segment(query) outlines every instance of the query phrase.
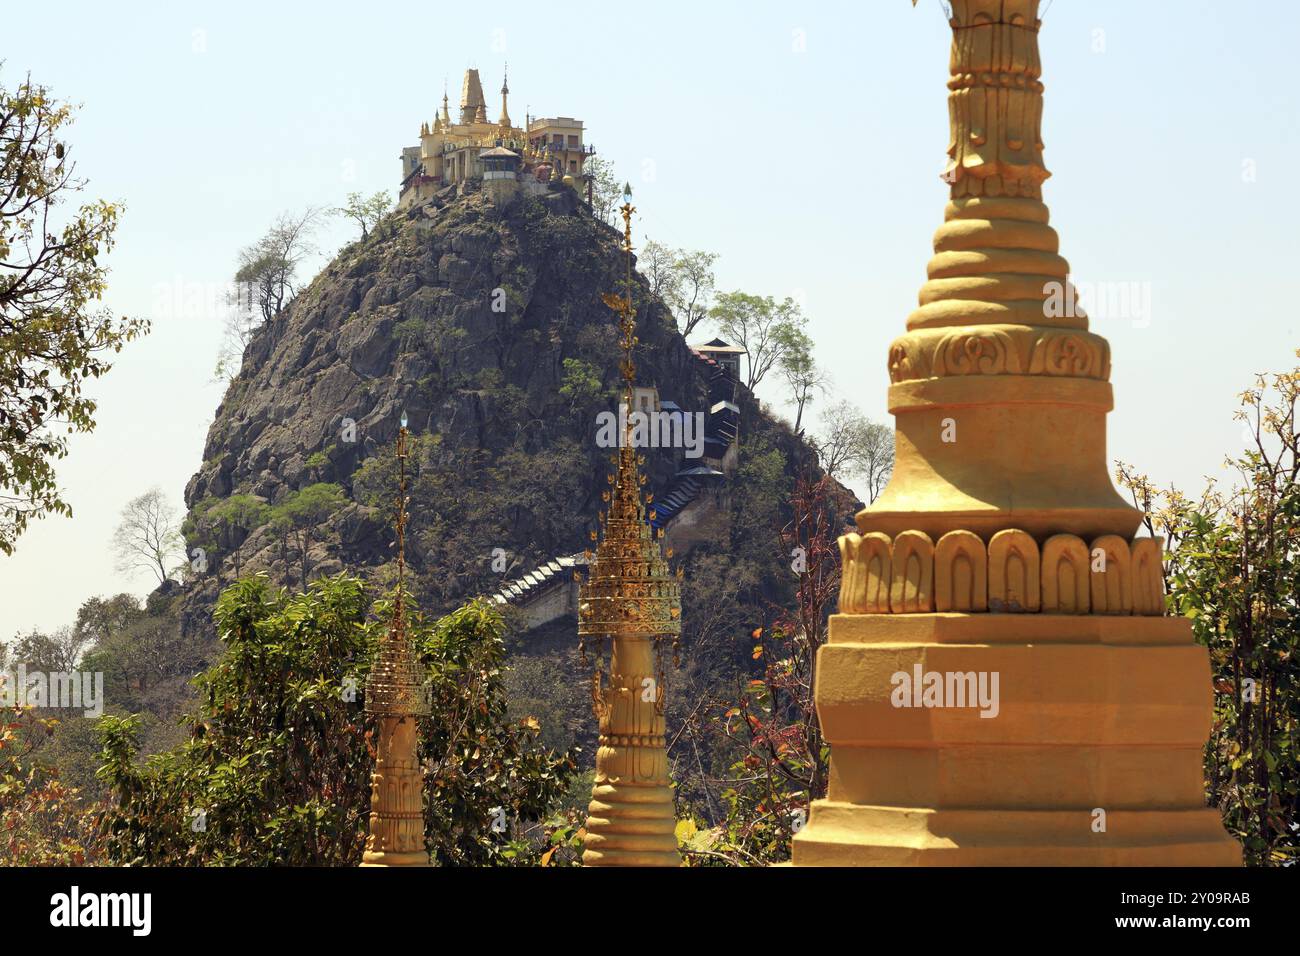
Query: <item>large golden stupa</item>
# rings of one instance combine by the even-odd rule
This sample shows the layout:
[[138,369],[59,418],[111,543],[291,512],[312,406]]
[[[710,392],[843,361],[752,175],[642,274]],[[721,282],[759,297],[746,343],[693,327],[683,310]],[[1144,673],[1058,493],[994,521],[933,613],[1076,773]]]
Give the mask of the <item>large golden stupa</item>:
[[[1236,865],[1241,852],[1205,801],[1201,753],[1210,729],[1212,697],[1207,651],[1194,642],[1188,620],[1164,616],[1161,541],[1134,537],[1141,516],[1113,489],[1107,470],[1105,417],[1112,407],[1109,347],[1080,313],[1061,315],[1047,305],[1070,281],[1040,190],[1043,180],[1038,0],[952,0],[947,182],[952,190],[916,309],[888,353],[889,406],[896,419],[896,466],[887,490],[856,517],[858,532],[842,538],[843,578],[839,608],[818,658],[815,694],[822,729],[832,748],[828,797],[813,804],[808,824],[794,839],[794,865]],[[973,707],[976,691],[990,698]]]

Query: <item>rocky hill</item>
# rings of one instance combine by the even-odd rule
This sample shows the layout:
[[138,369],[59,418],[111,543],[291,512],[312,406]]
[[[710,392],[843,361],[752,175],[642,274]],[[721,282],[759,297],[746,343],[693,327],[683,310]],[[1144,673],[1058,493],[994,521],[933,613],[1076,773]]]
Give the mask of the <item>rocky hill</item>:
[[[211,631],[210,610],[219,589],[240,573],[261,570],[288,586],[345,568],[384,579],[392,560],[393,445],[404,409],[414,437],[408,553],[423,608],[436,614],[544,563],[588,546],[606,482],[609,452],[595,442],[597,413],[615,406],[619,355],[614,318],[599,293],[620,290],[623,264],[619,233],[593,217],[572,190],[559,188],[497,207],[482,193],[456,194],[389,217],[366,239],[348,246],[279,317],[258,330],[208,432],[203,463],[186,488],[189,544],[205,543],[210,565],[185,587],[181,600],[183,628],[195,637]],[[797,462],[808,452],[785,424],[771,417],[742,386],[732,389],[740,431],[738,459],[711,491],[715,505],[698,521],[676,562],[687,562],[686,641],[714,645],[697,664],[707,670],[743,656],[735,630],[752,627],[769,602],[789,599],[793,579],[775,539]],[[638,278],[638,379],[686,411],[708,411],[716,402],[717,368],[687,347],[670,314]],[[321,484],[338,488],[306,531],[263,511],[250,527],[203,520],[232,495],[273,508]],[[684,463],[679,450],[646,450],[647,490],[668,495]],[[561,640],[541,644],[573,664]]]

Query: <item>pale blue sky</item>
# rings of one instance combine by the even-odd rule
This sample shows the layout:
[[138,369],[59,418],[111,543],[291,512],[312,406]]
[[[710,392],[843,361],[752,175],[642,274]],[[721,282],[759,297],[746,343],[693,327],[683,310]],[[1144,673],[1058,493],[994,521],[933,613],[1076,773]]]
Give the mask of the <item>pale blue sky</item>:
[[[108,304],[119,313],[154,317],[153,335],[129,347],[108,377],[90,388],[100,403],[96,433],[75,438],[58,472],[76,516],[39,521],[0,565],[0,636],[70,622],[79,603],[93,594],[149,590],[149,579],[122,580],[114,571],[108,541],[124,502],[156,483],[179,505],[184,484],[196,468],[221,389],[209,383],[223,320],[215,292],[231,273],[234,255],[281,211],[340,202],[347,192],[394,188],[399,155],[440,100],[445,76],[455,103],[464,67],[479,67],[495,118],[503,60],[510,61],[511,116],[564,114],[584,119],[590,141],[635,187],[642,236],[719,252],[719,287],[803,299],[821,359],[844,396],[884,419],[886,348],[914,306],[945,199],[947,29],[938,0],[862,0],[852,3],[475,3],[467,13],[446,4],[224,3],[63,3],[53,30],[49,11],[28,4],[3,12],[3,78],[10,87],[27,74],[83,107],[69,140],[92,193],[127,205],[113,256]],[[1110,454],[1192,490],[1242,443],[1234,401],[1256,371],[1288,367],[1299,340],[1295,313],[1297,101],[1294,67],[1300,5],[1288,0],[1055,0],[1044,15],[1046,197],[1076,281],[1150,283],[1150,324],[1111,319],[1092,323],[1112,343],[1117,411],[1110,417]],[[323,250],[334,251],[350,234],[341,221],[320,237]]]

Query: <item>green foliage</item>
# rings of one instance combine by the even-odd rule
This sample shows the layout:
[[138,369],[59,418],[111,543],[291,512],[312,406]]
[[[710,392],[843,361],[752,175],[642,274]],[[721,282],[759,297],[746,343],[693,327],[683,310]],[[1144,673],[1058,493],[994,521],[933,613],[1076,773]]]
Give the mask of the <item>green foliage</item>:
[[725,338],[746,350],[747,373],[745,385],[752,393],[774,365],[783,361],[787,355],[806,347],[807,339],[803,332],[806,321],[797,303],[790,297],[778,302],[770,296],[757,296],[738,291],[718,295],[708,315]]
[[67,454],[67,434],[93,431],[96,402],[82,394],[85,383],[106,373],[111,367],[108,357],[148,330],[148,321],[115,317],[97,306],[105,291],[107,271],[98,259],[111,249],[121,206],[99,200],[70,213],[60,207],[70,194],[80,192],[86,184],[75,177],[62,136],[73,115],[71,107],[53,99],[47,88],[26,82],[11,92],[0,85],[0,262],[5,264],[0,273],[0,553],[9,554],[31,518],[72,513],[58,486],[53,463]]
[[258,514],[259,523],[266,521],[281,540],[281,556],[286,564],[285,573],[288,577],[286,541],[291,536],[295,539],[300,563],[300,585],[306,585],[310,568],[309,553],[313,537],[320,538],[315,533],[333,514],[348,504],[349,499],[339,484],[318,482],[290,493],[278,504]]
[[[504,652],[500,614],[485,602],[475,601],[440,620],[421,641],[422,650],[436,662],[430,671],[435,715],[421,747],[429,762],[426,789],[428,808],[426,818],[431,848],[437,862],[459,865],[536,862],[536,854],[528,852],[529,821],[540,821],[565,791],[577,767],[574,753],[559,755],[535,746],[539,731],[536,721],[525,719],[519,726],[508,723],[502,671]],[[491,831],[494,807],[506,807],[511,830],[508,843]]]
[[261,498],[248,494],[237,494],[223,499],[208,497],[196,503],[182,525],[181,531],[189,548],[201,547],[210,552],[225,551],[233,554],[236,577],[242,572],[238,546],[247,535],[267,522],[271,514],[270,506]]
[[570,406],[575,410],[586,408],[603,395],[605,390],[600,370],[591,363],[575,358],[565,358],[562,363],[564,372],[559,394],[570,402]]
[[21,707],[0,709],[0,861],[12,866],[79,866],[96,862],[101,852],[101,838],[98,826],[98,815],[104,808],[85,797],[79,789],[67,786],[55,771],[34,757],[44,738],[53,733],[60,721]]
[[392,204],[387,191],[380,191],[364,198],[360,192],[349,193],[345,205],[334,209],[334,214],[350,218],[360,226],[363,239],[367,237],[371,229],[383,219]]
[[[100,772],[113,791],[114,805],[106,817],[107,851],[112,862],[151,865],[353,865],[359,863],[366,831],[374,739],[363,710],[364,683],[390,604],[382,602],[371,611],[361,580],[342,576],[315,581],[304,595],[275,591],[259,575],[225,589],[214,617],[227,654],[197,681],[202,701],[189,719],[192,737],[177,749],[137,763],[138,717],[103,717],[104,764]],[[426,828],[433,859],[446,865],[535,862],[546,838],[537,823],[565,788],[576,766],[572,754],[557,755],[536,746],[536,730],[508,725],[501,676],[500,618],[485,604],[471,604],[429,626],[416,614],[409,628],[429,669],[435,713],[421,724],[421,754],[426,766]],[[500,835],[491,830],[495,807],[505,807],[514,832]]]
[[358,704],[343,699],[346,679],[363,680],[371,644],[365,621],[367,603],[360,581],[342,579],[320,582],[304,595],[275,594],[261,577],[242,580],[222,593],[213,616],[227,653],[196,681],[202,702],[191,720],[191,739],[177,750],[151,757],[143,767],[135,765],[139,717],[103,717],[104,765],[100,772],[114,793],[117,804],[106,820],[109,855],[119,865],[247,864],[328,865],[354,861],[360,851],[364,796],[367,791],[366,734]]
[[416,346],[429,335],[429,327],[427,322],[423,317],[413,316],[395,324],[393,328],[393,336],[399,343],[403,350],[409,350]]
[[595,217],[609,224],[614,224],[622,200],[623,184],[618,177],[611,162],[598,154],[587,158],[584,164],[584,172],[592,181],[592,210]]
[[1260,377],[1243,395],[1237,418],[1245,423],[1252,446],[1234,462],[1237,486],[1224,492],[1212,484],[1195,502],[1172,488],[1159,492],[1146,477],[1120,463],[1117,478],[1131,492],[1151,534],[1163,536],[1172,545],[1165,569],[1170,610],[1191,618],[1196,639],[1208,647],[1215,691],[1213,724],[1205,755],[1209,802],[1222,812],[1226,828],[1241,841],[1247,865],[1293,866],[1300,857],[1300,674],[1295,662],[1300,659],[1300,480],[1300,436],[1295,411],[1300,398],[1300,367],[1286,373]]

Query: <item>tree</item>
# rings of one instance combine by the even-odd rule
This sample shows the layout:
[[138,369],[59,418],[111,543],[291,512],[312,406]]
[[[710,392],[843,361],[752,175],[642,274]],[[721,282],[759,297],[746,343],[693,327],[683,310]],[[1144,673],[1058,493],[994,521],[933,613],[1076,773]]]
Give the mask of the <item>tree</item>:
[[238,293],[231,299],[235,307],[226,317],[222,340],[213,374],[213,381],[229,384],[238,374],[242,366],[243,355],[257,330],[262,324],[261,313],[240,307]]
[[120,593],[108,599],[97,596],[87,599],[78,610],[74,627],[77,633],[91,646],[101,644],[111,636],[120,632],[142,617],[144,613],[138,598],[128,593]]
[[124,574],[147,568],[156,575],[160,585],[169,579],[175,567],[175,561],[184,558],[184,542],[175,519],[175,510],[158,487],[156,487],[128,502],[122,512],[121,520],[114,534],[113,545],[117,558],[117,569]]
[[776,363],[795,347],[805,322],[798,305],[789,297],[778,304],[771,296],[761,297],[735,291],[719,295],[709,314],[723,335],[746,350],[747,368],[746,387],[752,392]]
[[48,89],[28,80],[11,92],[0,85],[0,553],[9,554],[30,520],[50,514],[72,515],[58,487],[53,463],[67,454],[67,434],[93,431],[96,402],[83,394],[84,383],[105,374],[111,367],[108,357],[148,330],[148,321],[116,317],[98,306],[106,287],[107,270],[98,259],[110,249],[122,207],[101,200],[85,204],[69,215],[62,203],[85,188],[85,181],[77,178],[62,134],[74,115],[71,107],[53,99]]
[[814,695],[816,654],[826,640],[828,615],[838,592],[840,572],[836,539],[841,530],[838,516],[846,505],[832,477],[815,478],[808,469],[797,481],[790,503],[791,519],[777,534],[777,547],[799,580],[792,607],[776,606],[770,626],[754,628],[751,656],[761,670],[711,722],[738,751],[727,786],[720,795],[726,812],[716,828],[692,834],[685,849],[693,863],[717,861],[741,865],[766,865],[789,859],[792,838],[812,801],[825,796],[829,772],[829,749],[822,736]]
[[1300,369],[1259,378],[1242,395],[1237,418],[1245,423],[1250,447],[1230,463],[1236,473],[1235,487],[1222,491],[1212,482],[1196,501],[1173,488],[1158,490],[1143,474],[1117,462],[1117,481],[1131,492],[1148,533],[1168,541],[1166,578],[1170,611],[1190,618],[1196,639],[1208,648],[1215,692],[1213,723],[1205,753],[1208,802],[1219,809],[1229,832],[1241,841],[1247,865],[1293,866],[1300,856],[1300,672],[1294,664],[1300,656],[1300,470],[1300,432],[1296,415],[1300,396]]
[[613,164],[598,155],[589,156],[584,165],[585,174],[592,180],[592,212],[596,218],[613,226],[617,218],[618,210],[622,202],[623,186],[614,171]]
[[670,304],[675,298],[680,286],[681,279],[676,267],[678,256],[677,251],[665,245],[647,237],[637,258],[637,265],[647,281],[651,295]]
[[[264,577],[255,575],[225,589],[213,617],[226,652],[198,680],[201,701],[189,718],[190,740],[142,765],[138,760],[138,717],[101,719],[104,748],[102,775],[116,797],[105,821],[108,859],[120,865],[358,865],[367,831],[373,739],[363,707],[366,677],[392,604],[370,606],[363,581],[343,576],[316,580],[303,595],[270,590]],[[573,753],[556,754],[538,745],[536,722],[509,723],[503,692],[501,622],[496,610],[478,601],[430,624],[414,613],[407,620],[430,683],[434,712],[419,721],[420,751],[425,768],[425,822],[428,848],[439,865],[535,863],[544,845],[541,823],[577,769]],[[503,808],[513,832],[501,835],[492,830],[496,808]]]
[[638,267],[647,280],[651,293],[666,303],[681,324],[682,336],[689,336],[697,325],[707,316],[715,280],[712,268],[718,254],[696,250],[674,249],[648,238],[638,257]]
[[350,218],[360,226],[363,240],[367,237],[371,228],[384,218],[390,208],[391,202],[387,191],[380,191],[365,199],[360,192],[349,193],[345,205],[331,210],[334,214]]
[[199,546],[209,549],[228,551],[232,558],[236,578],[242,573],[240,546],[249,533],[265,524],[269,520],[271,508],[262,498],[249,494],[237,494],[224,499],[207,498],[196,504],[182,526],[182,530],[190,547]]
[[557,393],[569,400],[571,408],[575,413],[580,409],[585,408],[605,393],[599,369],[590,363],[576,358],[565,358],[562,363],[564,371],[563,380]]
[[13,661],[22,663],[30,670],[45,673],[70,673],[75,669],[84,649],[89,642],[88,637],[74,628],[64,625],[48,635],[35,630],[25,635],[19,635],[12,649]]
[[796,328],[790,331],[788,346],[781,359],[781,371],[791,391],[791,400],[796,405],[795,432],[800,433],[804,409],[812,400],[813,391],[826,387],[826,378],[812,356],[812,340],[802,329]]
[[297,268],[303,259],[314,250],[309,241],[318,224],[320,211],[314,207],[297,214],[283,213],[263,237],[240,251],[234,280],[236,287],[235,300],[248,311],[260,315],[262,324],[272,321],[296,294]]
[[[179,693],[171,698],[160,700],[154,698],[153,689],[175,678],[190,678],[205,665],[207,650],[202,642],[186,636],[175,613],[169,609],[155,614],[143,614],[122,629],[109,634],[86,653],[81,666],[86,670],[102,672],[105,676],[105,697],[116,704],[136,708],[148,706],[155,713],[165,711],[182,697],[188,699],[189,693]],[[185,686],[178,681],[174,690],[182,692]]]
[[681,332],[684,337],[690,336],[693,331],[708,314],[715,285],[713,266],[719,257],[716,253],[702,251],[679,249],[674,266],[676,281],[668,302],[681,324]]
[[238,494],[225,499],[212,509],[212,517],[220,529],[229,534],[237,534],[241,539],[240,543],[232,545],[231,551],[236,577],[242,573],[240,544],[247,535],[261,526],[267,521],[270,510],[270,506],[260,498],[249,494]]
[[20,706],[0,709],[0,859],[8,866],[80,866],[97,862],[102,846],[99,820],[107,808],[86,800],[80,792],[61,781],[57,772],[38,759],[38,749],[60,723],[57,718],[40,716],[38,712]]
[[313,531],[347,503],[348,499],[339,485],[330,483],[315,483],[291,494],[272,511],[285,517],[295,538],[301,564],[301,585],[306,588],[309,566],[308,557]]
[[884,488],[892,474],[894,459],[894,432],[887,426],[872,422],[849,402],[842,401],[826,409],[821,433],[813,443],[819,454],[822,466],[828,475],[840,477],[859,476],[866,482],[866,495],[868,503],[874,502]]

